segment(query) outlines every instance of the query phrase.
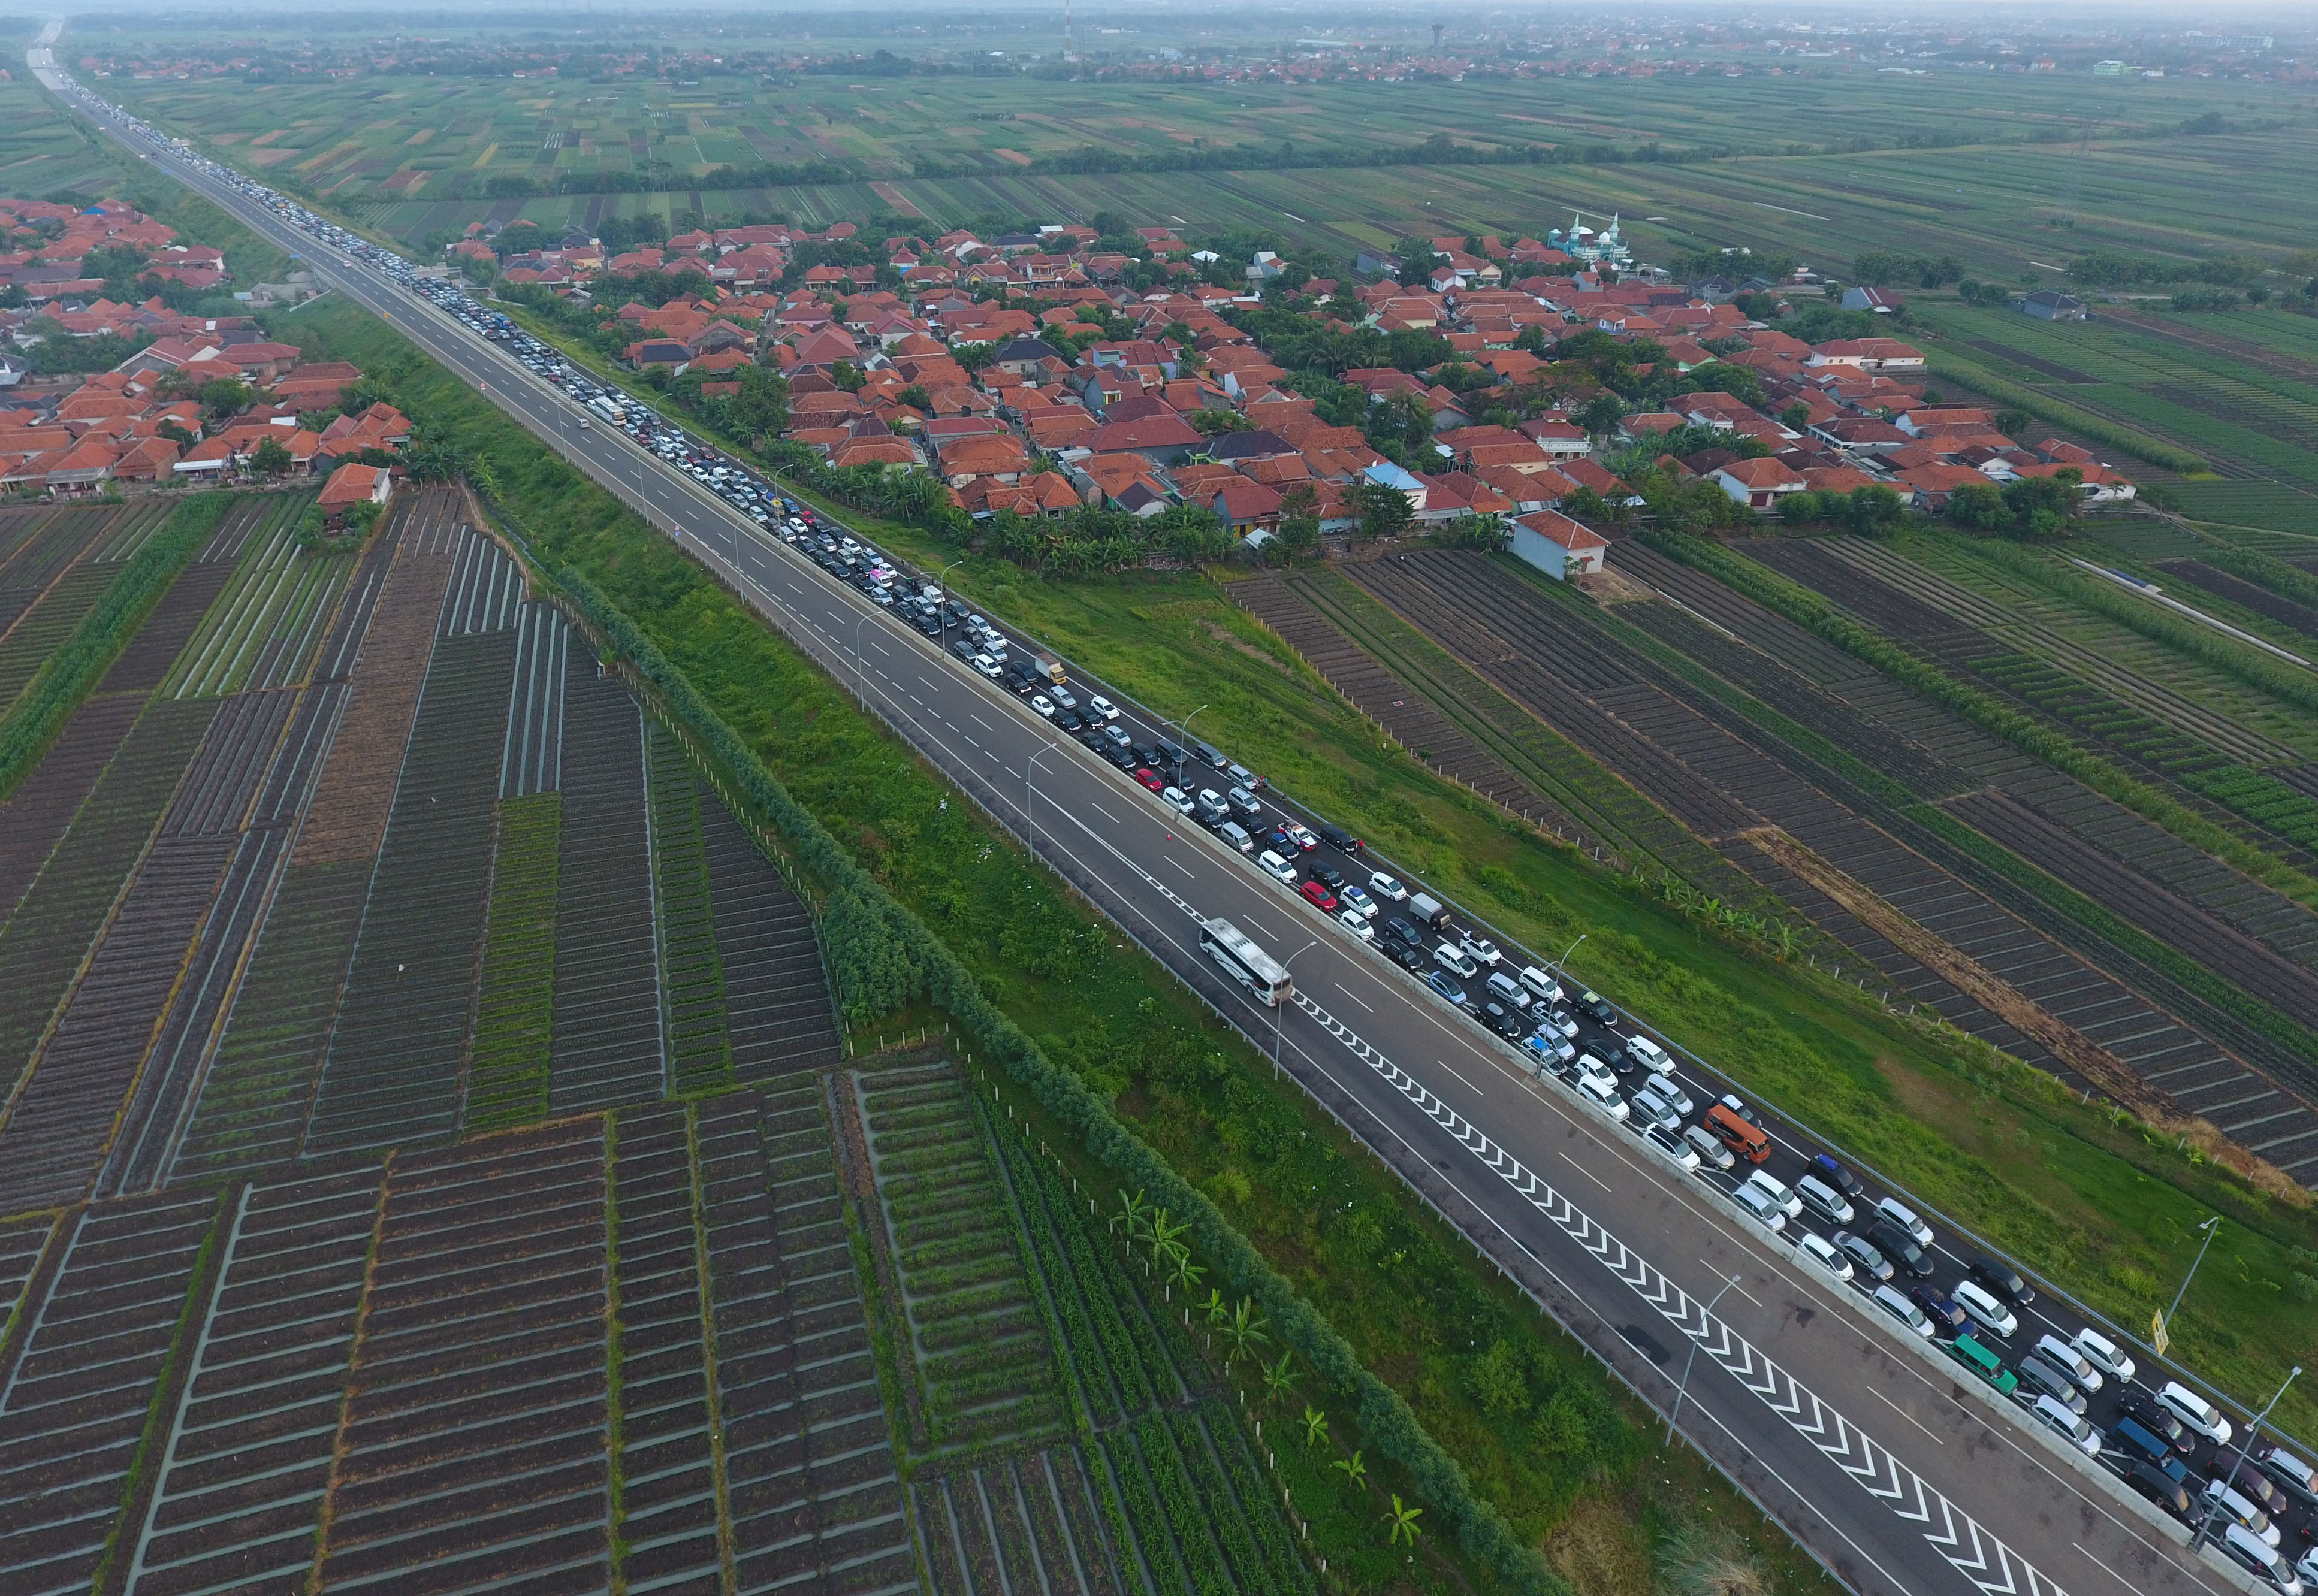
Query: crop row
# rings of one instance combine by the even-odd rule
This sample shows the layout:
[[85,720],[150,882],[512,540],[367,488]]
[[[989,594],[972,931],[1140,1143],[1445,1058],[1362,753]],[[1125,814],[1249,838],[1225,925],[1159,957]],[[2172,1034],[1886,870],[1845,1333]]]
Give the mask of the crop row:
[[722,804],[703,801],[702,816],[717,945],[723,978],[726,1027],[737,1077],[757,1083],[839,1059],[840,1050],[821,949],[811,914],[786,879]]
[[661,1580],[714,1578],[720,1563],[720,1510],[725,1481],[712,1351],[716,1338],[705,1308],[703,1273],[706,1250],[698,1222],[697,1172],[690,1112],[682,1105],[662,1104],[621,1112],[616,1121],[615,1262],[617,1309],[617,1431],[612,1442],[619,1495],[615,1555],[623,1578],[639,1587]]
[[302,1578],[314,1561],[314,1538],[346,1388],[381,1184],[376,1170],[239,1192],[225,1233],[216,1287],[201,1317],[181,1400],[168,1419],[155,1487],[140,1525],[134,1527],[128,1596],[175,1596],[230,1581],[256,1584]]
[[324,1065],[305,1144],[310,1152],[381,1149],[447,1136],[455,1126],[477,950],[481,942],[490,875],[499,749],[474,728],[498,724],[508,697],[514,636],[504,633],[445,640],[437,647],[410,731],[338,1018]]
[[550,1035],[553,1009],[561,795],[551,792],[501,801],[472,1043],[463,1125],[470,1130],[502,1128],[539,1119],[547,1111]]
[[278,528],[239,561],[219,603],[162,686],[161,691],[175,697],[214,695],[294,685],[303,677],[346,579],[356,563],[352,554],[310,551],[300,545],[291,527]]
[[717,948],[697,785],[679,747],[667,732],[654,728],[649,744],[653,855],[661,926],[663,976],[667,995],[670,1085],[679,1095],[732,1085],[732,1048],[727,1033],[722,964]]
[[[565,748],[558,896],[551,1108],[560,1115],[660,1097],[668,1085],[641,709],[617,680],[600,674],[592,660],[575,656],[567,669],[564,704]],[[472,647],[511,633],[445,640],[445,648]]]

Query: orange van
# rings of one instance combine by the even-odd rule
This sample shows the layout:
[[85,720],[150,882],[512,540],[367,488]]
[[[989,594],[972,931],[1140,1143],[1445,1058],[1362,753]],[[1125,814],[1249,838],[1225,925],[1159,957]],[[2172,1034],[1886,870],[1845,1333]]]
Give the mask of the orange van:
[[1722,1104],[1717,1103],[1708,1109],[1703,1123],[1735,1154],[1758,1166],[1766,1161],[1770,1151],[1769,1138],[1760,1127],[1749,1123]]

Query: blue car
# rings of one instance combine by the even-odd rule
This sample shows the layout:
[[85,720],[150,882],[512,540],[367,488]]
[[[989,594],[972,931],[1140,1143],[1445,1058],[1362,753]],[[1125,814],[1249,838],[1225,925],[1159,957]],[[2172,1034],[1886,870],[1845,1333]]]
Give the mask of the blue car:
[[1438,969],[1427,973],[1425,976],[1426,984],[1438,994],[1463,1009],[1472,1007],[1465,991]]

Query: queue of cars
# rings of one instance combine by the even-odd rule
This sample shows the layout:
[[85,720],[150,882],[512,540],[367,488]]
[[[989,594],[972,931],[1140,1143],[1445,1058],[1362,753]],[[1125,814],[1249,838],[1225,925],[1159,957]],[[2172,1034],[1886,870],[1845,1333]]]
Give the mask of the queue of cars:
[[2135,1360],[2098,1328],[2055,1316],[2010,1264],[1973,1251],[1954,1251],[1895,1194],[1877,1196],[1833,1156],[1801,1152],[1798,1134],[1703,1079],[1595,991],[1568,992],[1562,973],[1456,923],[1445,903],[1376,865],[1357,837],[1291,813],[1256,776],[1205,744],[1181,745],[1070,681],[1062,662],[1020,643],[962,604],[615,387],[597,381],[463,291],[85,94],[84,109],[246,196],[296,228],[418,295],[569,396],[580,428],[614,427],[985,677],[1011,687],[1037,713],[1119,767],[1160,802],[1208,829],[1343,930],[1409,972],[1445,1002],[1512,1046],[1534,1075],[1559,1080],[1595,1109],[1722,1194],[1745,1217],[1907,1333],[1940,1346],[1960,1372],[2017,1403],[2057,1439],[2108,1466],[2127,1487],[2185,1522],[2206,1522],[2216,1549],[2287,1596],[2318,1580],[2318,1481],[2303,1456],[2276,1444],[2246,1448],[2216,1406],[2180,1382],[2140,1376]]

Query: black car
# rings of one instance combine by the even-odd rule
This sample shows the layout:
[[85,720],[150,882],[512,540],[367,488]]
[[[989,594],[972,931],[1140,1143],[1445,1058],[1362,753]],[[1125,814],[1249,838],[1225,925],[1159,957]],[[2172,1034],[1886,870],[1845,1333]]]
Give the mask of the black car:
[[1425,941],[1424,933],[1416,926],[1404,918],[1395,916],[1387,919],[1384,928],[1388,941],[1420,952],[1424,950]]
[[1496,1001],[1491,1000],[1481,1005],[1480,1018],[1490,1029],[1509,1040],[1516,1040],[1526,1034],[1528,1028],[1522,1018]]
[[1879,1220],[1868,1226],[1865,1233],[1867,1239],[1898,1269],[1917,1278],[1928,1278],[1934,1270],[1932,1256],[1911,1237],[1887,1221]]
[[1070,708],[1061,707],[1056,710],[1056,722],[1065,732],[1075,733],[1084,730],[1086,722],[1077,711]]
[[1323,841],[1332,847],[1349,856],[1356,856],[1362,851],[1363,844],[1360,838],[1341,828],[1326,821],[1316,824],[1315,829]]
[[1982,1254],[1974,1254],[1966,1268],[1971,1277],[2000,1298],[2016,1306],[2024,1306],[2035,1301],[2035,1291],[2012,1266],[2003,1260]]
[[1429,962],[1427,956],[1421,948],[1396,940],[1385,939],[1379,945],[1387,957],[1405,969],[1419,973]]
[[1131,749],[1120,748],[1105,740],[1103,751],[1108,758],[1120,769],[1131,772],[1142,766],[1144,762],[1138,759]]
[[1864,1185],[1857,1176],[1828,1154],[1822,1153],[1812,1158],[1810,1172],[1833,1187],[1847,1198],[1859,1198],[1864,1191]]
[[1138,765],[1156,769],[1163,763],[1156,744],[1149,743],[1131,743],[1130,748]]
[[1345,884],[1345,878],[1342,871],[1325,862],[1314,861],[1307,865],[1307,874],[1312,878],[1323,882],[1333,891],[1341,891]]
[[2194,1453],[2197,1438],[2187,1430],[2177,1417],[2137,1389],[2129,1387],[2118,1394],[2117,1406],[2121,1413],[2133,1419],[2185,1457]]
[[1588,991],[1577,1000],[1577,1008],[1596,1023],[1606,1027],[1616,1025],[1619,1018],[1616,1009],[1599,995]]
[[1589,1049],[1602,1062],[1621,1073],[1630,1073],[1634,1069],[1634,1062],[1624,1044],[1613,1037]]
[[2182,1485],[2148,1464],[2134,1464],[2124,1475],[2127,1486],[2154,1504],[2186,1520],[2190,1515],[2191,1504],[2188,1492]]
[[1108,752],[1109,745],[1097,732],[1090,730],[1081,732],[1078,740],[1091,750],[1098,754],[1104,754]]

